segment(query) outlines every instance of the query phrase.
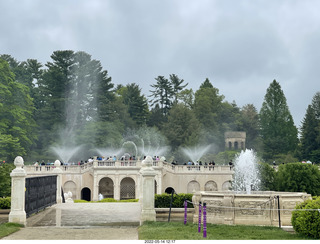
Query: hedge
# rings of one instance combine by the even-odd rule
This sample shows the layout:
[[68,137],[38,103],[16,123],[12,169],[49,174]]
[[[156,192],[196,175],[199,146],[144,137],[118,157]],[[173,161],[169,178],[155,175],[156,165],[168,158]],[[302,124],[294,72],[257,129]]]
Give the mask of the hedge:
[[[320,196],[318,197],[314,197],[313,200],[307,200],[301,204],[297,205],[295,209],[301,209],[300,211],[293,211],[291,220],[293,228],[294,228],[295,232],[314,238],[319,239],[320,237]],[[314,209],[316,210],[307,211],[303,211],[302,209]]]
[[11,207],[11,197],[7,197],[3,198],[0,198],[0,209],[10,209]]
[[[164,193],[165,194],[155,194],[155,208],[170,208],[171,194],[168,194]],[[183,208],[184,206],[184,201],[185,199],[191,202],[192,200],[192,194],[186,194],[183,193],[179,194],[174,194],[173,197],[172,208]],[[193,207],[192,203],[188,203],[188,208]]]

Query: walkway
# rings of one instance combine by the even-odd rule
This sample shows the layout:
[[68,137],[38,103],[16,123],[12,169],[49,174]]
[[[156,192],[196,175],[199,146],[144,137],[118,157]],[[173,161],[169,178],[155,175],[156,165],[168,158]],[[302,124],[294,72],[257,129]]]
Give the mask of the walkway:
[[27,226],[19,231],[4,238],[1,240],[138,240],[138,233],[137,229],[140,223],[140,203],[65,203],[55,205],[27,219]]

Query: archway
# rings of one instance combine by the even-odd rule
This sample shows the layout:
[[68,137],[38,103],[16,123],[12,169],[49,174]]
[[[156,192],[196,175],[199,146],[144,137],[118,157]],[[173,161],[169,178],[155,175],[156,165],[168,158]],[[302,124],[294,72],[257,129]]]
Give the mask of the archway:
[[125,177],[127,178],[122,179],[120,185],[120,200],[127,199],[134,199],[135,197],[135,183],[133,179],[129,177]]
[[103,177],[99,182],[99,194],[101,193],[103,196],[103,198],[114,198],[114,185],[112,179],[111,179],[108,177]]
[[174,188],[170,187],[168,187],[167,189],[166,187],[165,193],[168,194],[172,194],[173,191],[174,193]]
[[213,181],[208,181],[205,185],[205,191],[215,191],[219,190],[217,188],[217,183]]
[[239,147],[238,142],[239,141],[235,141],[234,144],[234,149],[237,150],[238,150]]
[[84,187],[81,191],[81,198],[82,200],[91,201],[91,191],[88,187]]
[[66,181],[63,187],[63,191],[64,193],[68,193],[70,191],[72,194],[72,198],[73,200],[78,199],[76,194],[77,192],[77,188],[75,182],[71,181],[67,181],[67,183]]
[[193,193],[194,191],[196,192],[200,190],[200,185],[197,181],[193,180],[194,181],[190,181],[188,184],[187,189],[187,193]]
[[225,181],[227,182],[224,182],[222,186],[222,190],[230,190],[232,186],[231,185],[230,181]]

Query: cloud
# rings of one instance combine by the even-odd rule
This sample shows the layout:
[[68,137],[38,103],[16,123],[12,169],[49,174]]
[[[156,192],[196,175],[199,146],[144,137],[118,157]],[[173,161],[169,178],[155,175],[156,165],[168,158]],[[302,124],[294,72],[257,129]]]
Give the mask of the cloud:
[[44,64],[49,61],[52,51],[70,49],[76,51],[84,51],[92,55],[93,59],[99,60],[112,78],[114,84],[138,83],[144,93],[148,93],[157,76],[162,75],[176,74],[190,84],[188,88],[197,89],[207,76],[226,98],[230,103],[234,100],[241,106],[252,102],[257,108],[261,106],[266,90],[274,78],[279,82],[285,94],[296,124],[300,124],[306,109],[316,91],[320,90],[318,85],[320,52],[318,48],[320,23],[318,12],[320,5],[319,1],[277,0],[264,1],[234,0],[166,0],[160,1],[138,0],[111,0],[107,1],[97,0],[86,1],[82,0],[57,1],[21,0],[18,5],[13,1],[0,0],[1,13],[0,17],[1,25],[0,47],[1,53],[11,54],[15,58],[21,61],[31,58],[37,59]]

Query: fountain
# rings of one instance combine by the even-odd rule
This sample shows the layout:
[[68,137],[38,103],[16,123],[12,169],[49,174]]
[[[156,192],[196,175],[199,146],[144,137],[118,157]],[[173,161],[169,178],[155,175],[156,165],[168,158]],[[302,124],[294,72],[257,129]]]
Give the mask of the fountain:
[[130,151],[132,155],[137,156],[138,152],[138,150],[136,144],[132,141],[126,141],[122,144],[122,148],[123,148],[128,145],[134,146],[133,147],[134,150],[132,151],[128,149],[126,150],[129,150],[129,153]]
[[101,156],[109,157],[112,156],[110,157],[116,156],[118,158],[120,155],[121,157],[121,152],[123,151],[121,147],[121,149],[111,148],[96,148],[95,151]]
[[82,146],[70,147],[63,146],[63,147],[56,146],[52,146],[51,149],[56,155],[60,160],[61,162],[65,163],[69,163],[69,161],[77,152]]
[[187,159],[193,161],[191,162],[196,162],[201,159],[201,157],[211,149],[211,145],[206,145],[208,146],[196,146],[191,148],[187,147],[181,149],[184,154],[190,158]]
[[233,190],[236,192],[241,192],[245,191],[247,194],[251,194],[251,190],[255,191],[259,190],[260,184],[259,172],[258,165],[258,160],[256,154],[253,150],[246,149],[245,151],[240,151],[242,152],[236,156],[234,163],[234,171]]
[[278,226],[291,225],[291,214],[296,205],[308,199],[311,199],[311,195],[303,192],[287,192],[265,191],[259,191],[260,179],[259,180],[258,162],[256,154],[253,150],[246,149],[236,156],[234,163],[234,179],[232,183],[234,189],[225,191],[204,191],[196,192],[193,196],[193,201],[195,203],[195,213],[192,220],[197,223],[199,209],[197,203],[202,202],[207,203],[207,222],[215,224],[225,224],[264,225]]

